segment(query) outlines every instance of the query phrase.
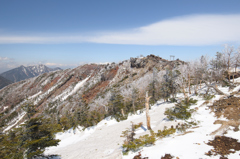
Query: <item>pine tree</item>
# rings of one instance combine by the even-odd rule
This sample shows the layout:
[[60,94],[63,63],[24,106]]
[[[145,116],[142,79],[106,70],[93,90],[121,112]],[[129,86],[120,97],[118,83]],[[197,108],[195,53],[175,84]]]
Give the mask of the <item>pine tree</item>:
[[176,80],[175,82],[177,75],[178,77],[178,73],[175,71],[170,70],[166,70],[166,74],[163,76],[163,80],[161,84],[160,91],[160,96],[165,99],[164,100],[168,101],[168,97],[169,99],[171,95],[174,97],[177,91],[177,87]]
[[22,147],[20,142],[19,137],[20,136],[17,130],[15,130],[17,129],[9,131],[7,134],[0,134],[0,158],[3,159],[23,159],[24,148]]
[[24,157],[28,158],[29,159],[33,158],[33,157],[41,155],[44,151],[46,147],[53,146],[57,146],[60,141],[61,140],[54,139],[54,135],[55,133],[60,131],[62,127],[58,124],[52,124],[50,120],[51,119],[43,119],[43,117],[33,117],[37,111],[35,107],[32,103],[27,103],[29,104],[24,105],[23,109],[27,112],[27,116],[28,120],[24,123],[18,131],[19,132],[20,132],[19,136],[20,146],[25,149],[24,152]]
[[77,124],[78,125],[84,126],[85,127],[92,126],[92,124],[89,120],[89,116],[90,112],[89,111],[90,107],[88,105],[86,101],[81,98],[80,99],[80,103],[79,101],[78,108],[76,110],[74,115],[75,121]]
[[60,118],[60,123],[62,127],[63,130],[67,130],[71,128],[71,122],[67,116],[67,115],[64,116]]
[[125,119],[125,117],[122,112],[125,111],[126,107],[124,106],[124,102],[123,102],[124,100],[122,96],[123,95],[119,95],[121,94],[115,90],[112,91],[112,96],[111,96],[109,104],[108,103],[109,109],[109,115],[111,115],[118,121],[124,119]]
[[27,158],[32,158],[35,156],[41,155],[44,151],[46,147],[53,146],[57,146],[60,141],[61,140],[54,139],[54,133],[55,133],[61,130],[61,129],[60,125],[55,125],[51,124],[50,119],[44,119],[42,117],[38,117],[34,118],[29,119],[31,120],[26,121],[26,123],[22,125],[22,135],[21,139],[20,139],[22,143],[22,147],[26,148],[24,153]]

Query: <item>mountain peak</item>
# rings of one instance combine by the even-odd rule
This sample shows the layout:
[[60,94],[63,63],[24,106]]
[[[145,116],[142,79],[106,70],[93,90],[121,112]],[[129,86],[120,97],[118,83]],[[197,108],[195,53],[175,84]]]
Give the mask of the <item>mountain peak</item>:
[[37,76],[44,73],[53,71],[61,69],[60,68],[54,69],[52,69],[42,64],[37,64],[39,65],[26,66],[22,65],[16,68],[3,73],[0,75],[7,79],[11,81],[16,82],[30,78]]

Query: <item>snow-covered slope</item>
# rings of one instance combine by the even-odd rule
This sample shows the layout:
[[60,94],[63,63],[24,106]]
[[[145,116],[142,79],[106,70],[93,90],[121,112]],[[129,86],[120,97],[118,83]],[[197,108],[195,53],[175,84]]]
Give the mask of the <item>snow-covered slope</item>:
[[[107,118],[102,121],[95,126],[88,128],[83,131],[78,130],[74,131],[71,129],[65,133],[61,133],[57,134],[57,138],[61,140],[61,141],[58,147],[52,147],[45,152],[48,154],[59,154],[63,158],[69,159],[84,158],[121,158],[122,154],[121,153],[121,147],[124,139],[121,137],[122,131],[130,127],[132,122],[137,123],[143,122],[145,126],[145,113],[141,113],[141,114],[129,116],[128,120],[118,122],[113,119]],[[151,114],[152,125],[153,129],[162,128],[170,123],[163,121],[165,108],[173,106],[173,104],[159,103],[154,106],[150,112]],[[137,132],[140,134],[148,133],[144,129]]]
[[[136,124],[142,122],[143,122],[143,127],[136,129],[136,137],[150,133],[146,128],[146,119],[145,112],[129,116],[127,120],[119,122],[117,122],[109,117],[103,120],[97,125],[84,130],[80,127],[75,130],[71,129],[63,133],[58,133],[57,138],[61,140],[60,144],[56,147],[51,147],[44,152],[47,154],[56,154],[60,155],[62,159],[76,159],[80,158],[85,159],[95,158],[118,159],[116,158],[131,159],[140,152],[141,152],[142,157],[149,157],[149,159],[158,159],[168,153],[172,155],[181,159],[197,159],[202,158],[207,159],[214,158],[218,159],[220,155],[210,157],[204,154],[213,148],[205,143],[214,139],[215,135],[211,135],[211,133],[219,128],[220,124],[213,124],[217,119],[207,106],[211,104],[214,101],[219,99],[224,96],[217,95],[210,102],[208,105],[204,104],[204,100],[200,97],[192,95],[191,98],[198,99],[197,105],[192,106],[191,108],[197,110],[193,114],[192,118],[188,121],[198,121],[198,126],[189,129],[184,133],[178,132],[168,137],[159,140],[152,146],[143,148],[136,152],[131,152],[125,156],[122,155],[122,150],[121,145],[123,144],[124,138],[120,137],[122,132],[123,131],[130,127],[132,122]],[[165,126],[170,127],[185,121],[180,120],[170,121],[166,120],[164,113],[165,109],[174,106],[174,103],[167,103],[159,100],[152,108],[150,111],[152,129],[156,132],[158,130],[162,130]],[[230,127],[227,136],[238,138],[240,135],[240,131],[234,132]],[[231,159],[239,158],[239,151],[235,153],[227,156]],[[225,88],[219,88],[226,93],[227,89]],[[180,93],[177,98],[181,98],[183,97]],[[217,135],[222,135],[220,131]],[[227,120],[222,117],[221,120]],[[201,91],[205,91],[204,87]]]

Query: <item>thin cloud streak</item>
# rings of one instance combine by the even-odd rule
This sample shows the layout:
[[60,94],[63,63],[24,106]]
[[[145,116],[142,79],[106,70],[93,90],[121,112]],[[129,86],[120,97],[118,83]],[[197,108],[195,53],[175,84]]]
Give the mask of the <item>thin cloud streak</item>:
[[84,38],[80,36],[44,36],[46,37],[42,36],[0,36],[0,44],[9,44],[20,43],[44,44],[65,43],[80,43],[85,42],[87,38]]
[[79,65],[77,64],[67,64],[55,63],[47,62],[49,63],[44,63],[44,65],[51,67],[58,67],[69,68],[67,67],[71,68],[76,67]]
[[196,15],[176,17],[171,19],[164,20],[156,23],[141,27],[137,28],[131,29],[127,31],[103,32],[95,33],[95,36],[85,36],[78,36],[74,35],[66,36],[24,36],[0,36],[0,43],[37,43],[41,44],[50,43],[82,43],[86,42],[91,43],[118,44],[150,45],[206,45],[219,44],[231,42],[240,42],[240,14],[236,14],[234,15]]
[[69,66],[65,64],[52,63],[45,63],[45,65],[50,66]]
[[3,61],[10,60],[8,57],[0,57],[0,61]]
[[172,19],[166,20],[133,30],[133,33],[119,33],[117,32],[99,37],[92,40],[92,42],[102,43],[125,44],[155,45],[203,45],[220,44],[226,42],[239,42],[240,32],[239,28],[240,26],[240,15],[196,15],[192,16],[179,17]]

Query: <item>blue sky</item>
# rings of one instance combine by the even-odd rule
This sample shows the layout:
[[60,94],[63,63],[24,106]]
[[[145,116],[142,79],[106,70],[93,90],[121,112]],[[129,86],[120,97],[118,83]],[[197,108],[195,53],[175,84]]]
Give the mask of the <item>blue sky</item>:
[[239,8],[240,4],[240,0],[200,0],[202,1],[194,0],[158,0],[154,1],[138,0],[67,0],[0,0],[0,73],[20,65],[45,64],[51,67],[73,68],[81,64],[93,62],[96,63],[117,62],[142,55],[154,54],[167,59],[172,55],[182,60],[188,60],[195,59],[203,55],[214,56],[217,51],[221,51],[225,43],[238,47],[240,43],[240,12]]

